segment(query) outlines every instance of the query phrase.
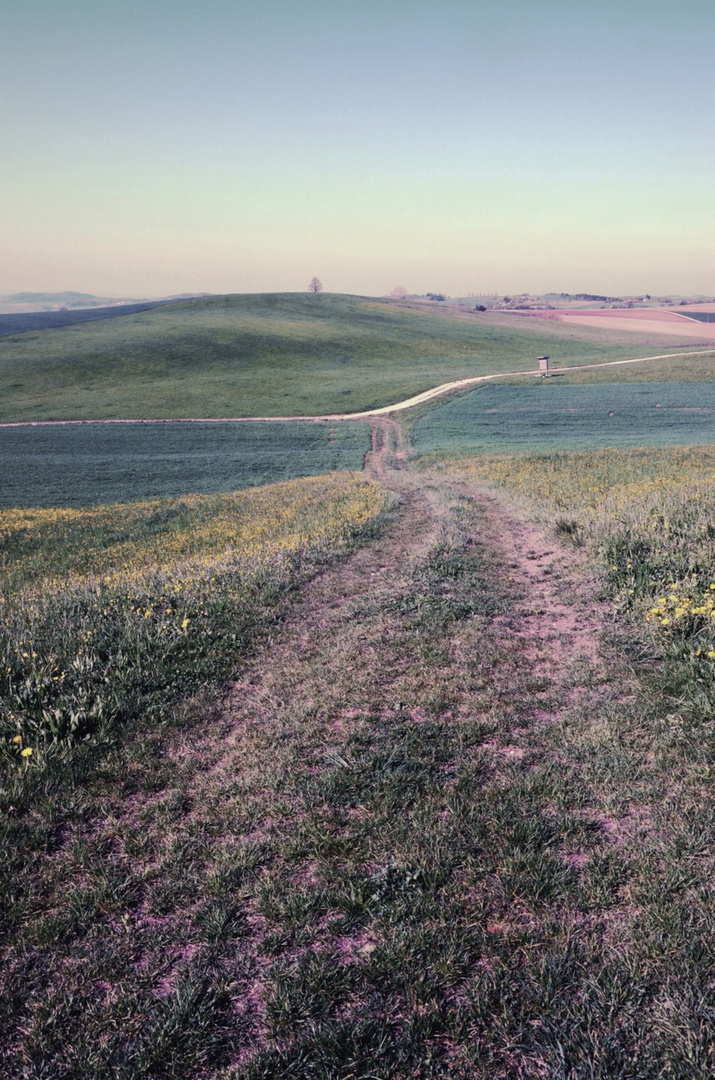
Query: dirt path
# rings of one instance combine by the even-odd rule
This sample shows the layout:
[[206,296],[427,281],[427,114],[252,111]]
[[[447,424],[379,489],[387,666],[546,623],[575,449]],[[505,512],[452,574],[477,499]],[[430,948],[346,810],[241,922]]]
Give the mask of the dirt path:
[[[396,499],[381,534],[317,572],[291,599],[267,641],[240,668],[224,699],[194,698],[166,724],[129,746],[121,767],[121,792],[110,770],[97,815],[84,814],[68,834],[63,819],[33,840],[45,859],[75,867],[61,895],[78,928],[55,940],[51,922],[39,946],[18,958],[36,982],[13,1052],[41,1063],[11,1074],[38,1080],[51,1060],[56,1075],[256,1080],[541,1080],[546,1077],[663,1075],[609,1067],[650,1043],[644,1030],[621,1029],[620,1004],[633,981],[632,1027],[644,1016],[635,945],[619,966],[633,899],[620,891],[628,872],[628,843],[641,848],[646,803],[643,729],[627,744],[621,717],[611,731],[606,722],[624,696],[625,679],[600,656],[599,636],[607,618],[585,564],[497,494],[410,467],[396,419],[374,416],[366,472],[388,487]],[[638,778],[638,812],[623,810],[624,774]],[[32,972],[40,954],[47,959],[42,988]],[[89,894],[86,867],[98,881]]]
[[[226,701],[218,732],[208,732],[201,767],[195,771],[196,745],[193,735],[174,747],[176,774],[192,774],[182,798],[200,810],[178,825],[172,840],[221,825],[213,842],[225,867],[253,865],[248,889],[243,891],[241,943],[231,958],[237,1014],[245,1030],[231,1076],[348,1076],[336,1066],[319,1073],[307,1067],[321,1051],[322,1025],[345,1021],[353,1033],[374,1009],[386,1024],[395,1008],[400,1015],[425,1008],[412,1000],[412,991],[391,984],[409,961],[375,897],[392,903],[405,867],[433,866],[429,873],[441,875],[466,836],[450,808],[454,785],[476,768],[486,795],[491,784],[496,795],[513,777],[508,770],[530,766],[544,756],[539,747],[545,729],[562,721],[585,685],[591,694],[613,693],[597,653],[601,615],[585,567],[496,496],[409,471],[394,419],[375,419],[372,450],[365,465],[399,499],[393,521],[378,539],[320,573],[303,590],[272,642],[246,665]],[[474,934],[474,906],[482,886],[441,898],[432,916],[448,940],[456,925],[463,942]],[[525,916],[496,897],[478,901],[490,911],[490,935],[513,934]],[[180,953],[165,978],[165,993],[177,986],[187,957]],[[389,1066],[355,1076],[418,1076]],[[439,1051],[453,1060],[455,1075],[464,1050],[455,1045]],[[396,1013],[387,1026],[402,1047],[401,1024]],[[405,903],[423,903],[408,881]],[[508,1070],[487,1075],[532,1075]]]
[[[607,615],[605,606],[596,599],[597,585],[590,576],[584,555],[572,548],[565,548],[555,537],[547,535],[542,527],[518,513],[508,498],[495,491],[488,492],[453,482],[452,489],[475,501],[483,514],[481,534],[510,569],[509,577],[527,599],[514,614],[511,629],[516,629],[533,643],[533,649],[550,651],[554,673],[575,657],[582,656],[593,664],[597,663],[597,642]],[[402,497],[426,486],[409,469],[400,425],[389,417],[371,421],[373,448],[366,457],[365,470]],[[439,510],[429,503],[431,515],[439,516]]]

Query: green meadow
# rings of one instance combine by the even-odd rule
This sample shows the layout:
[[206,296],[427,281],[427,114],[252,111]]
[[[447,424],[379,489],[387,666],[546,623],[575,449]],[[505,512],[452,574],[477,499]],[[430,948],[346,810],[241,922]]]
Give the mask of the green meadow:
[[[0,516],[8,570],[2,625],[0,918],[4,934],[0,1060],[8,1076],[241,1080],[424,1080],[552,1077],[556,1080],[711,1080],[715,1063],[712,1032],[715,907],[712,888],[715,748],[715,452],[667,448],[452,457],[406,478],[434,509],[429,519],[390,506],[377,485],[345,473],[240,493],[87,511],[7,511]],[[597,660],[567,655],[562,673],[546,662],[562,631],[534,650],[533,621],[549,622],[528,591],[542,581],[553,601],[573,578],[527,577],[494,540],[493,527],[516,524],[514,505],[542,520],[549,546],[587,556],[599,595],[569,597],[579,619],[603,619]],[[491,505],[479,495],[485,485],[519,501]],[[351,565],[337,559],[360,547]]]
[[625,342],[607,332],[509,316],[458,315],[402,306],[387,301],[326,294],[271,294],[212,297],[175,303],[132,315],[0,338],[0,422],[47,419],[225,417],[244,416],[307,415],[360,410],[388,405],[447,381],[493,372],[534,369],[536,355],[548,352],[556,365],[599,363],[643,354],[679,352],[676,338],[666,346],[639,336]]
[[0,428],[0,507],[77,506],[241,489],[344,469],[360,469],[370,444],[369,426],[364,422],[326,423],[188,423],[162,424],[98,424]]
[[416,453],[518,451],[595,449],[608,446],[625,447],[709,444],[715,441],[715,382],[692,381],[672,382],[571,384],[565,379],[534,380],[528,384],[488,384],[438,404],[414,422],[413,441]]

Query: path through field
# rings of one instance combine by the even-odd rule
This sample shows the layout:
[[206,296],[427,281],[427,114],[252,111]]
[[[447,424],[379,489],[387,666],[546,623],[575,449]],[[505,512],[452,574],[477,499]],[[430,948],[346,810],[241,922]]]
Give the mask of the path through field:
[[[700,847],[683,830],[697,825],[698,793],[681,781],[653,742],[655,725],[622,652],[613,647],[617,629],[581,554],[557,541],[500,496],[409,467],[396,421],[382,417],[373,420],[373,446],[365,467],[396,496],[390,519],[380,535],[322,569],[296,596],[264,646],[241,667],[225,699],[212,707],[199,699],[176,724],[127,751],[121,791],[110,768],[99,815],[86,808],[71,827],[59,814],[56,829],[35,841],[46,845],[45,881],[63,882],[56,922],[35,949],[9,950],[23,1022],[0,1058],[16,1076],[175,1080],[591,1080],[713,1077],[715,1057],[706,1000],[712,967],[703,960],[713,938],[705,883],[689,893]],[[662,824],[677,826],[667,848]]]
[[[194,736],[174,747],[175,804],[192,807],[183,820],[164,821],[166,796],[152,827],[167,830],[170,850],[197,834],[211,839],[212,880],[221,882],[210,919],[225,929],[216,969],[230,973],[233,1047],[221,1076],[240,1078],[551,1077],[558,1056],[626,1055],[629,1037],[606,1016],[603,1048],[593,1050],[594,1035],[573,1024],[585,964],[609,948],[623,918],[614,901],[604,917],[594,911],[594,891],[610,888],[600,878],[589,887],[585,863],[612,858],[607,782],[583,774],[576,809],[566,809],[594,723],[627,693],[599,658],[598,641],[607,614],[581,561],[494,496],[408,469],[394,420],[375,421],[367,468],[400,499],[384,535],[324,571],[307,586],[269,646],[246,665],[198,754]],[[168,995],[207,946],[193,944],[164,976]],[[608,990],[593,1003],[594,1017],[606,1006]]]
[[[29,420],[5,422],[0,423],[1,428],[70,426],[77,425],[94,425],[206,423],[292,422],[302,420],[306,422],[369,420],[409,410],[433,400],[491,381],[525,376],[539,376],[539,370],[522,370],[496,373],[465,378],[442,384],[390,405],[358,412],[314,415],[286,415],[280,416],[153,418],[149,419],[114,418],[73,420]],[[694,351],[664,354],[620,360],[554,368],[559,374],[645,363],[652,361],[713,354],[714,348]]]

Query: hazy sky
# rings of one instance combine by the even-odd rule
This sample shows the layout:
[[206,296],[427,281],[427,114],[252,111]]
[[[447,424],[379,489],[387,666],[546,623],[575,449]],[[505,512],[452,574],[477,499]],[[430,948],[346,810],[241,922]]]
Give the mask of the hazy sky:
[[73,289],[102,295],[141,296],[188,292],[301,290],[315,273],[330,291],[382,294],[398,283],[415,292],[556,291],[715,293],[714,5],[711,0],[440,0],[203,0],[19,0],[5,8],[1,25],[0,293]]

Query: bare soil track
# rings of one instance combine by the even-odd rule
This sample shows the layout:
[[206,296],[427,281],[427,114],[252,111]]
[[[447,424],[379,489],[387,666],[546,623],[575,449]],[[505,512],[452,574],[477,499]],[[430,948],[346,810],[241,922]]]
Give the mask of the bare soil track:
[[[554,536],[547,535],[544,529],[517,512],[510,500],[494,491],[486,491],[453,484],[453,490],[476,502],[482,513],[481,534],[509,569],[508,579],[526,599],[517,609],[514,616],[522,634],[534,643],[534,648],[550,655],[551,676],[558,677],[558,671],[578,654],[597,664],[597,643],[607,614],[605,606],[597,600],[597,586],[577,550],[564,547]],[[409,502],[419,487],[419,481],[413,472],[405,473],[408,468],[407,455],[402,444],[401,429],[393,419],[372,419],[373,449],[366,457],[365,470]],[[440,515],[433,502],[426,502],[425,509],[435,529]]]

